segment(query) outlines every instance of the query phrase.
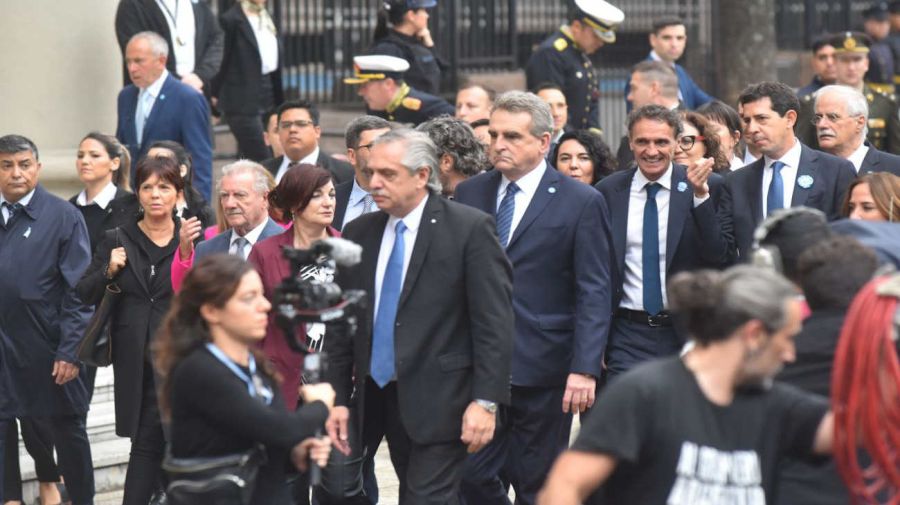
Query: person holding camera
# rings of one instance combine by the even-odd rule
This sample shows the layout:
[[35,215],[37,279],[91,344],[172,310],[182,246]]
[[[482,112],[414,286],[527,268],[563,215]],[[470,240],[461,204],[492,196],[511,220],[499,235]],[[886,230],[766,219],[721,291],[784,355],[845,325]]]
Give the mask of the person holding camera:
[[[286,218],[291,218],[292,226],[284,232],[255,243],[247,260],[256,268],[262,279],[266,298],[272,301],[276,287],[285,279],[291,276],[291,265],[283,253],[283,248],[309,249],[314,242],[329,237],[339,236],[339,232],[331,227],[335,208],[335,191],[331,173],[326,169],[311,164],[300,164],[288,170],[274,190],[268,194],[269,205],[280,210]],[[269,316],[269,324],[261,346],[266,358],[272,362],[282,379],[281,389],[286,408],[292,412],[296,407],[304,356],[289,347],[286,335],[276,323],[274,310]],[[324,326],[320,324],[308,324],[297,333],[306,335],[306,341],[300,344],[315,350],[321,350],[324,336]],[[300,271],[301,278],[329,281],[333,278],[333,269],[308,266]]]
[[302,472],[308,468],[310,460],[321,467],[326,464],[330,451],[330,438],[313,438],[316,431],[322,428],[334,403],[335,392],[328,383],[305,385],[300,390],[305,405],[291,413],[286,412],[275,371],[262,354],[255,350],[255,344],[266,336],[271,305],[264,294],[263,283],[251,264],[233,255],[217,254],[201,259],[188,274],[164,321],[155,347],[157,368],[162,378],[160,404],[164,417],[171,422],[170,440],[172,458],[208,458],[248,452],[261,443],[265,448],[266,458],[259,466],[250,504],[290,503],[284,468],[288,458]]

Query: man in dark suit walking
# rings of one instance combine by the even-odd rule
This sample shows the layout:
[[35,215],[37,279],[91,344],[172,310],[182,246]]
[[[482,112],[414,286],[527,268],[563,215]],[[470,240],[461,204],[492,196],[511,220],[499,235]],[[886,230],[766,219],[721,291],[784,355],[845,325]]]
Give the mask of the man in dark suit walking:
[[895,155],[878,150],[866,140],[868,117],[867,100],[863,94],[847,86],[829,85],[820,89],[815,97],[813,120],[816,124],[816,132],[820,148],[827,153],[849,160],[858,174],[863,175],[870,172],[886,171],[900,176],[900,156]]
[[366,451],[374,451],[386,435],[400,486],[400,504],[456,504],[466,450],[474,453],[491,440],[495,428],[497,404],[508,404],[513,325],[511,269],[498,242],[490,216],[439,197],[437,149],[424,133],[399,129],[379,136],[373,143],[367,169],[372,195],[382,212],[367,213],[347,225],[342,236],[363,246],[361,263],[338,273],[343,288],[364,289],[372,298],[359,332],[351,337],[331,340],[330,363],[326,376],[337,392],[336,406],[327,424],[329,434],[341,451],[348,452],[349,401],[354,393],[356,426]]
[[628,119],[629,136],[637,167],[614,173],[596,185],[610,206],[615,263],[621,275],[617,282],[614,303],[617,308],[610,333],[606,356],[607,372],[610,376],[621,374],[640,362],[677,353],[683,342],[676,334],[667,310],[666,279],[681,271],[705,268],[723,268],[731,259],[729,241],[716,215],[715,201],[723,179],[712,171],[713,159],[705,158],[688,167],[671,163],[682,128],[678,113],[658,105],[651,105],[633,110]]
[[783,208],[805,206],[820,209],[831,219],[837,219],[846,189],[856,174],[850,161],[808,148],[795,137],[794,130],[800,107],[799,101],[791,88],[782,83],[763,82],[747,87],[740,96],[741,115],[745,125],[745,136],[763,155],[759,160],[727,175],[719,205],[726,230],[733,230],[738,257],[745,261],[749,259],[754,231],[759,223],[773,211]]
[[344,182],[335,186],[335,212],[332,226],[339,230],[347,223],[360,216],[378,209],[369,191],[368,178],[366,174],[366,169],[372,143],[374,139],[392,129],[391,124],[384,118],[368,115],[355,118],[347,126],[345,132],[345,142],[347,150],[347,156],[354,171],[354,177],[349,181]]
[[209,110],[206,100],[201,93],[174,78],[166,68],[169,49],[165,40],[157,33],[148,31],[135,34],[125,49],[125,61],[132,82],[119,93],[117,102],[118,120],[116,136],[128,148],[135,160],[143,157],[155,141],[168,140],[182,144],[192,157],[193,186],[209,201],[211,194],[212,172],[212,145],[210,133]]
[[336,159],[320,150],[318,141],[321,135],[321,129],[319,125],[320,115],[317,105],[305,100],[285,102],[278,107],[278,132],[284,155],[263,161],[262,165],[271,172],[278,183],[288,169],[299,164],[310,164],[320,166],[330,171],[335,185],[352,180],[354,172],[349,163]]
[[583,412],[593,404],[596,380],[600,375],[611,315],[610,242],[608,210],[603,196],[591,187],[562,175],[544,161],[553,124],[549,106],[532,93],[508,92],[497,99],[490,117],[490,157],[495,169],[469,179],[456,186],[456,200],[495,215],[498,236],[514,269],[513,299],[516,321],[512,369],[512,401],[493,443],[485,451],[469,458],[462,492],[468,504],[509,503],[498,475],[503,472],[515,489],[517,503],[533,503],[554,458],[567,447],[573,413]]

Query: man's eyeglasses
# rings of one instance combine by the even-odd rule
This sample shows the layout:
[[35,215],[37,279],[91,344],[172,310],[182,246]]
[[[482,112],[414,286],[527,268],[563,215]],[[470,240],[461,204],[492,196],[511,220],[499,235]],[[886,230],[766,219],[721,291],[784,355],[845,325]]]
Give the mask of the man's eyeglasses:
[[279,128],[287,130],[294,126],[299,128],[303,128],[314,125],[313,121],[309,120],[296,120],[294,121],[283,121],[279,123]]
[[813,118],[810,120],[813,125],[818,125],[823,119],[827,119],[830,123],[835,123],[845,118],[845,117],[835,113],[828,113],[826,114],[815,114]]
[[357,149],[357,150],[364,149],[371,149],[372,145],[373,147],[374,142],[370,142],[370,143],[363,145],[359,145]]
[[698,135],[686,135],[678,138],[678,144],[681,149],[686,151],[692,149],[696,142],[697,141],[704,141],[705,137]]

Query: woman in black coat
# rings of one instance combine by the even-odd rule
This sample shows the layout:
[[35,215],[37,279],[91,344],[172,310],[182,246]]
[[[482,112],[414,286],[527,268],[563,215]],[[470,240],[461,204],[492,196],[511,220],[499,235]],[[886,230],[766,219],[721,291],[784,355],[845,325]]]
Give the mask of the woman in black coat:
[[115,381],[114,388],[117,435],[132,438],[132,444],[125,484],[123,504],[147,504],[154,492],[160,488],[160,468],[165,444],[157,403],[155,381],[149,346],[173,296],[170,277],[170,266],[178,245],[179,220],[173,216],[176,202],[184,186],[177,164],[169,158],[146,157],[139,162],[136,173],[137,198],[141,216],[106,232],[89,267],[78,284],[77,290],[84,303],[95,304],[100,302],[108,285],[115,284],[121,289],[111,321]]
[[265,0],[252,0],[248,2],[237,2],[220,16],[220,23],[224,32],[225,44],[223,61],[218,73],[213,80],[210,92],[218,109],[224,113],[225,119],[238,143],[239,157],[259,162],[273,156],[264,139],[265,126],[262,121],[262,114],[283,102],[283,92],[281,80],[281,41],[271,17],[265,7]]
[[434,43],[428,27],[429,9],[437,5],[437,0],[386,0],[379,13],[374,35],[374,46],[367,52],[371,54],[397,56],[407,61],[411,67],[404,73],[404,81],[416,90],[435,95],[439,95],[442,69],[446,66],[439,58],[434,48]]
[[291,503],[283,469],[290,460],[303,471],[310,457],[324,468],[331,448],[327,437],[317,440],[312,438],[317,429],[322,429],[336,394],[328,383],[302,386],[300,392],[305,404],[293,412],[287,412],[271,365],[254,346],[265,337],[270,304],[265,296],[261,279],[251,264],[235,256],[222,254],[205,257],[190,270],[162,327],[155,347],[157,368],[162,377],[161,402],[163,412],[170,425],[172,455],[176,458],[215,457],[247,452],[259,443],[265,446],[268,460],[259,470],[251,502],[257,505]]

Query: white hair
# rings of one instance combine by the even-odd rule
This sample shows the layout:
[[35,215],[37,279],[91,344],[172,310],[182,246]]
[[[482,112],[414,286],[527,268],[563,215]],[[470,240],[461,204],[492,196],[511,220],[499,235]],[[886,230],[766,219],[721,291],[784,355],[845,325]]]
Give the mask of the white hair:
[[168,57],[169,49],[167,41],[162,36],[155,32],[151,31],[144,31],[136,34],[129,39],[129,44],[134,41],[140,39],[146,40],[150,46],[153,55],[159,57]]

